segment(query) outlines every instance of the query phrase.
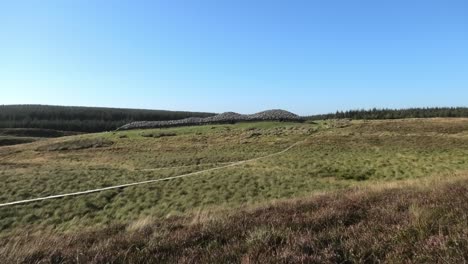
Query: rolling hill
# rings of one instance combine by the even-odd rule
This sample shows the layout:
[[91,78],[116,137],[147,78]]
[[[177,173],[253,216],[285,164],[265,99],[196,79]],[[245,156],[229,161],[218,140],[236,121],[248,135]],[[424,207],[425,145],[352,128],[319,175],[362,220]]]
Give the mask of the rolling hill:
[[[257,122],[109,132],[48,139],[23,145],[0,147],[0,204],[15,201],[160,179],[168,180],[112,189],[84,195],[9,206],[0,207],[0,257],[11,262],[90,262],[98,263],[134,261],[191,262],[221,260],[225,262],[257,261],[276,262],[389,262],[399,259],[420,263],[443,259],[453,263],[466,259],[468,230],[466,226],[466,186],[468,166],[468,119],[435,118],[425,119],[366,121],[335,120],[299,123],[285,122]],[[173,178],[182,175],[190,177]]]
[[208,117],[215,114],[209,113],[178,111],[151,110],[95,107],[59,106],[45,105],[0,105],[0,128],[33,128],[48,129],[81,132],[99,132],[113,130],[127,123],[135,121],[151,121],[174,120],[192,117]]

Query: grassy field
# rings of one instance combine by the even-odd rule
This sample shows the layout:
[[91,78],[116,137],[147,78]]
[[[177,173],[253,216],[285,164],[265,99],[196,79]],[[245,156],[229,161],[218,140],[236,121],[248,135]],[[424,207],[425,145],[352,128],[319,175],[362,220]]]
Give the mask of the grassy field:
[[323,121],[315,123],[291,123],[269,122],[113,132],[73,136],[39,141],[34,143],[0,148],[0,203],[160,178],[169,177],[216,167],[234,162],[263,156],[280,151],[297,142],[302,142],[284,154],[221,170],[209,172],[191,177],[70,198],[58,199],[18,206],[0,208],[0,236],[8,240],[28,233],[47,232],[57,234],[98,229],[115,225],[126,225],[148,218],[165,220],[229,208],[233,211],[248,206],[259,206],[278,200],[309,197],[313,193],[333,192],[361,186],[369,186],[408,180],[417,181],[442,175],[449,181],[453,175],[468,170],[468,119],[410,119],[389,121]]
[[3,146],[15,145],[34,142],[46,138],[50,138],[81,134],[77,132],[61,131],[48,129],[26,128],[0,128],[0,147]]
[[244,208],[236,210],[224,209],[216,211],[199,211],[193,214],[162,219],[147,217],[125,224],[117,224],[102,228],[66,233],[47,233],[33,234],[24,232],[17,236],[0,239],[0,257],[7,263],[301,263],[465,263],[468,258],[468,174],[457,174],[448,179],[438,177],[419,180],[403,180],[399,184],[382,183],[340,191],[333,191],[304,198],[272,203],[268,205]]

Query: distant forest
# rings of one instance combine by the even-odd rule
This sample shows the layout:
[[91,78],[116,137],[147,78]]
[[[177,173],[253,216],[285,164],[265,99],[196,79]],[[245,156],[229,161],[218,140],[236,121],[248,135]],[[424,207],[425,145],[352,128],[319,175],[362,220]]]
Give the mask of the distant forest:
[[[0,105],[0,128],[36,128],[83,132],[97,132],[114,130],[119,127],[130,122],[137,121],[152,121],[175,120],[190,117],[206,117],[214,115],[213,113],[154,110],[129,109],[94,107],[58,106],[42,105]],[[415,118],[446,117],[468,117],[468,107],[457,107],[447,108],[421,108],[399,109],[380,109],[360,110],[340,111],[328,114],[308,116],[306,119],[311,120],[334,119],[392,119]]]
[[398,109],[379,109],[361,110],[339,111],[335,113],[320,115],[309,116],[305,119],[312,120],[335,119],[393,119],[416,118],[446,117],[468,117],[468,107],[458,107],[448,108],[450,107],[441,108],[435,107],[437,108],[420,108]]
[[151,121],[172,120],[181,119],[189,117],[205,117],[212,116],[212,113],[174,111],[154,110],[128,109],[92,107],[57,106],[42,105],[0,105],[0,128],[37,128],[83,132],[96,132],[113,130],[127,123],[134,121]]

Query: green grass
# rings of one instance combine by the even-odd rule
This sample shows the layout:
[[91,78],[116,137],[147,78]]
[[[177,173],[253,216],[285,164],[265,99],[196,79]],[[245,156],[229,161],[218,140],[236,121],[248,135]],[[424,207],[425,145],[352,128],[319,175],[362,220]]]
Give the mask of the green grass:
[[147,217],[123,224],[115,224],[64,233],[43,231],[31,234],[28,230],[19,231],[16,235],[0,238],[0,258],[6,263],[298,263],[465,263],[468,258],[468,230],[466,220],[468,216],[468,174],[460,173],[449,178],[433,177],[396,183],[372,184],[349,190],[332,191],[303,198],[271,203],[261,206],[214,210],[200,210],[192,214],[170,217],[166,219]]
[[[42,230],[46,229],[68,231],[132,221],[146,216],[163,217],[212,208],[235,208],[280,199],[303,197],[312,193],[345,188],[365,183],[393,181],[468,170],[468,123],[466,119],[432,119],[420,120],[339,122],[327,121],[303,124],[274,122],[244,123],[229,125],[217,125],[101,133],[46,140],[27,145],[0,148],[0,203],[37,197],[173,176],[215,167],[227,163],[263,156],[280,151],[301,140],[305,141],[285,154],[235,167],[206,173],[197,176],[77,197],[54,200],[0,209],[0,232],[5,235],[18,230]],[[60,149],[56,146],[68,146],[72,142],[113,142],[112,145],[95,146],[88,143],[85,148]]]

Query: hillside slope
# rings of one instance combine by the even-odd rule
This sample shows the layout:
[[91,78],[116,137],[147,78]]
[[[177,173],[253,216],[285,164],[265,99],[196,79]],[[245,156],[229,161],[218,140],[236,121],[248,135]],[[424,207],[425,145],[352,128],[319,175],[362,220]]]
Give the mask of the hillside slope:
[[188,216],[157,220],[146,218],[128,224],[60,235],[54,234],[28,235],[20,232],[16,237],[0,239],[0,258],[11,263],[156,263],[347,263],[465,263],[468,259],[468,178],[466,174],[449,181],[420,183],[408,182],[406,187],[391,187],[367,188],[276,203],[266,206],[236,211],[202,212]]
[[[87,195],[0,208],[0,256],[31,263],[35,258],[55,262],[82,254],[84,261],[106,262],[110,261],[125,262],[125,256],[135,260],[156,258],[162,262],[208,260],[210,252],[223,260],[297,261],[296,255],[315,262],[353,261],[382,259],[390,262],[399,256],[423,263],[426,250],[437,250],[425,260],[455,261],[463,258],[466,247],[466,204],[465,176],[468,169],[468,119],[422,119],[367,121],[330,121],[311,123],[262,122],[111,132],[48,139],[24,145],[0,147],[0,203],[164,178],[200,171],[279,152],[295,144],[287,153],[220,170],[201,173],[196,176],[101,192]],[[391,190],[376,195],[372,192],[355,194],[349,189],[399,183],[404,187],[398,192]],[[279,205],[277,217],[261,210],[263,205],[289,199],[306,202],[307,211],[297,204]],[[233,218],[219,218],[222,224],[196,225],[218,211]],[[419,190],[419,184],[434,177],[442,179]],[[46,243],[30,244],[35,238],[28,233],[50,240]],[[258,215],[243,211],[246,207],[259,208]],[[323,200],[309,197],[317,193],[328,193]],[[297,219],[306,219],[304,224],[293,225]],[[428,247],[417,251],[413,244]],[[411,188],[405,188],[409,180],[414,183]],[[181,248],[180,255],[174,248],[177,244]],[[336,196],[339,189],[345,196]],[[239,232],[242,225],[247,232]]]
[[0,105],[0,128],[36,128],[83,132],[96,132],[113,130],[127,123],[135,121],[150,121],[173,120],[181,119],[191,117],[208,117],[214,115],[210,113],[194,112],[134,109],[91,107],[62,106],[40,105]]

